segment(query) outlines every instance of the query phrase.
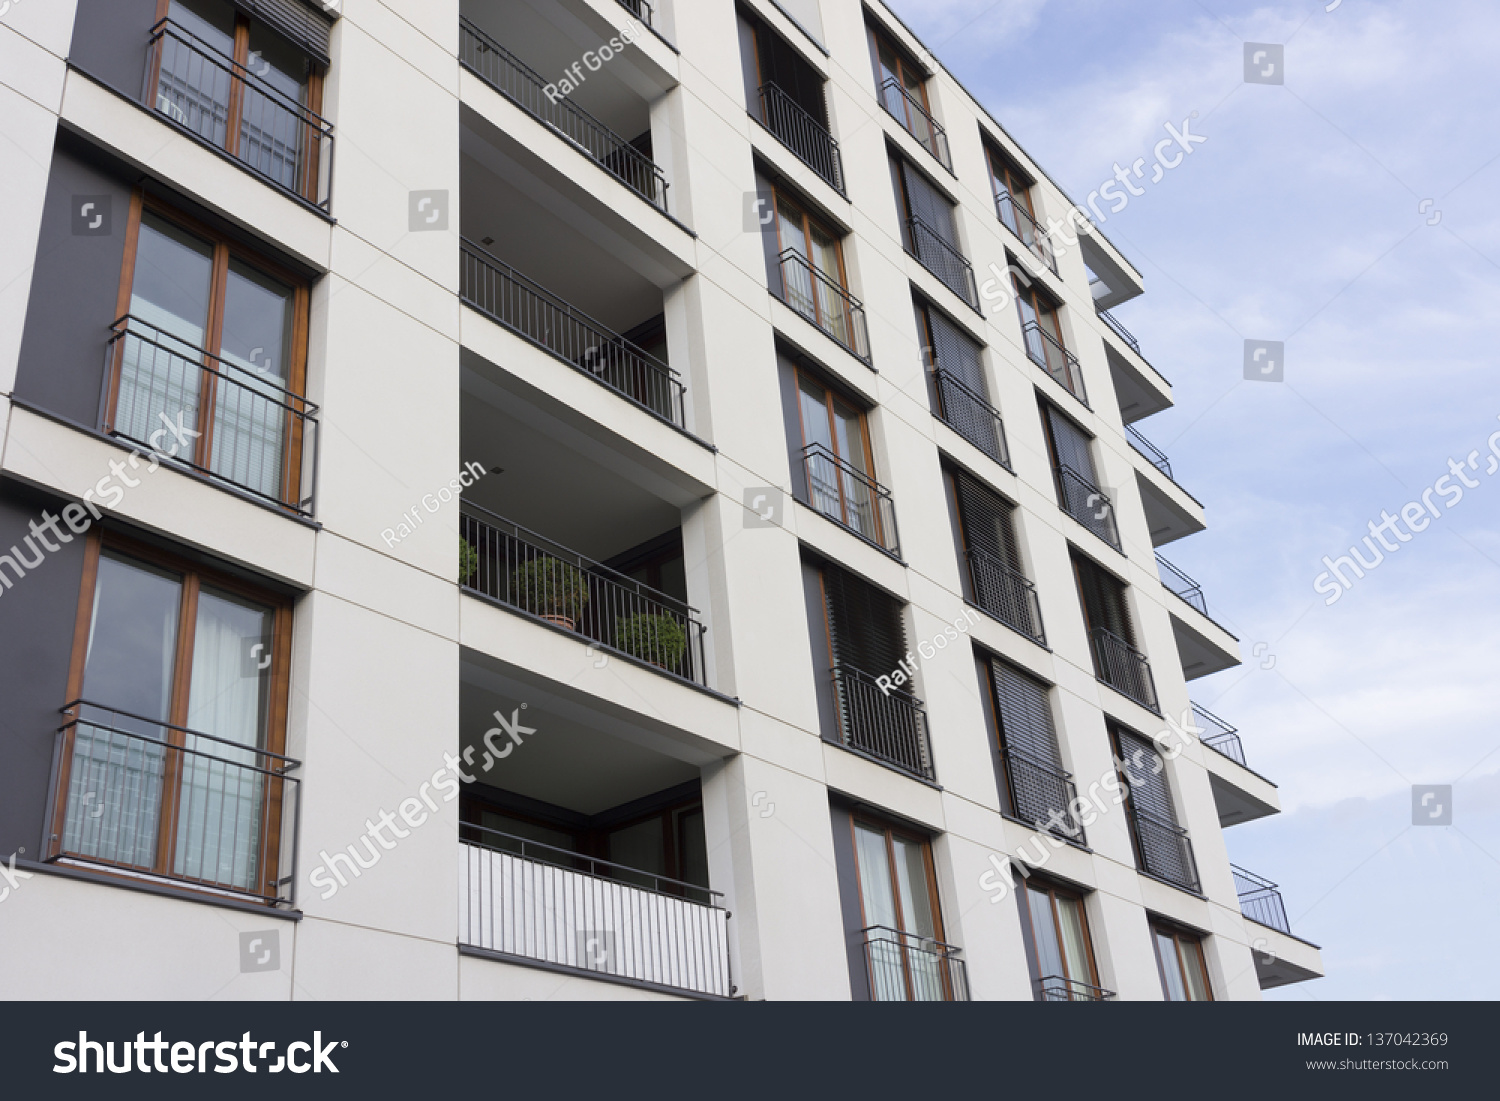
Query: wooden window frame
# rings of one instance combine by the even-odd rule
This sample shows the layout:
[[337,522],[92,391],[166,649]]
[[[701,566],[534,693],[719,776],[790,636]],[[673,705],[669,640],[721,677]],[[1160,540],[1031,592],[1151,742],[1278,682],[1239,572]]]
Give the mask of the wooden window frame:
[[[305,403],[310,320],[311,284],[306,278],[225,233],[159,199],[138,186],[131,198],[115,317],[123,319],[130,315],[143,216],[148,213],[211,245],[211,267],[204,346],[206,374],[200,391],[199,409],[191,465],[210,477],[218,382],[229,265],[232,258],[292,288],[293,309],[287,378],[283,389]],[[288,439],[278,503],[284,508],[300,508],[305,420],[289,410],[286,414]],[[118,411],[124,349],[122,340],[113,352],[110,390],[106,398],[106,423],[113,425]]]
[[1018,276],[1013,271],[1012,281],[1023,331],[1027,320],[1020,306],[1024,302],[1030,305],[1037,316],[1037,324],[1052,335],[1061,349],[1068,350],[1061,323],[1061,311],[1063,305],[1046,292],[1037,281],[1033,280],[1026,286],[1022,286]]
[[[815,226],[833,242],[838,265],[838,284],[847,296],[849,291],[843,244],[844,235],[837,232],[826,222],[812,213],[808,204],[799,199],[783,186],[770,180],[776,234],[778,258],[790,247],[783,241],[781,230],[781,210],[783,202],[799,215],[798,221],[802,230],[807,249],[806,262],[815,271],[819,271],[813,263],[811,252],[812,231]],[[815,310],[819,308],[814,294]]]
[[[895,878],[896,860],[893,840],[899,836],[902,840],[921,845],[928,897],[932,908],[934,929],[933,940],[946,945],[946,937],[931,838],[915,830],[900,826],[870,814],[856,811],[849,816],[857,896],[859,904],[861,929],[870,928],[870,918],[864,907],[863,874],[859,858],[858,831],[860,826],[884,833],[888,866],[892,879],[890,884],[898,922],[898,931],[907,936],[918,936],[905,930],[906,916],[902,911],[899,885]],[[908,955],[903,945],[901,953],[904,983],[908,1001],[914,1001],[915,990]],[[947,968],[940,970],[946,1000],[951,1001],[954,994]]]
[[[881,75],[885,67],[880,57],[880,51],[883,46],[897,62],[895,77],[904,92],[911,92],[906,83],[908,74],[917,77],[916,86],[920,94],[921,108],[931,120],[931,108],[927,87],[930,75],[911,58],[908,51],[883,29],[872,24],[869,26],[872,54],[877,80],[877,92],[883,96],[884,80]],[[915,126],[908,113],[906,121],[908,132],[914,132]],[[903,110],[910,105],[903,95]]]
[[[232,4],[234,19],[234,40],[231,60],[233,73],[226,110],[224,152],[238,160],[240,125],[243,106],[243,83],[249,73],[249,36],[252,23],[281,38],[306,58],[308,64],[304,110],[316,118],[322,118],[326,66],[298,43],[263,20],[255,20],[237,5]],[[303,199],[316,203],[316,185],[320,175],[321,133],[315,126],[305,126],[307,154],[294,192]],[[171,0],[156,0],[155,24],[169,18]],[[158,52],[148,75],[148,88],[158,87],[160,74]]]
[[[253,747],[254,752],[285,756],[289,706],[293,613],[293,600],[223,571],[119,533],[96,528],[88,536],[67,680],[67,702],[83,701],[83,686],[101,559],[105,551],[178,575],[180,590],[169,709],[165,720],[167,745],[180,748],[185,745],[199,595],[204,584],[270,608],[272,613],[269,698],[264,747]],[[148,874],[119,865],[122,875],[145,874],[183,884],[184,889],[215,893],[245,894],[232,887],[181,879],[171,872],[176,845],[177,806],[182,792],[178,756],[168,756],[163,772],[162,794],[153,867]],[[280,858],[282,841],[281,804],[285,798],[284,785],[273,794],[267,784],[266,830],[261,838],[255,864],[256,885],[266,887],[271,863]],[[48,836],[64,837],[69,784],[72,761],[66,757],[59,761],[53,817]],[[113,863],[94,857],[88,862],[106,868]],[[107,709],[108,701],[85,701]],[[261,891],[255,897],[267,898],[269,893]]]
[[[1176,951],[1176,960],[1183,983],[1185,993],[1191,990],[1187,978],[1187,959],[1185,953],[1185,945],[1191,948],[1209,1002],[1216,1001],[1203,945],[1205,936],[1157,919],[1152,919],[1149,924],[1155,957],[1164,996],[1169,995],[1164,962],[1161,957],[1161,948],[1158,937],[1164,936],[1172,940]],[[1188,1001],[1198,1000],[1188,997]]]
[[[1041,878],[1033,877],[1024,884],[1025,890],[1048,894],[1055,932],[1060,947],[1059,954],[1062,967],[1065,973],[1068,967],[1066,952],[1061,946],[1067,944],[1063,934],[1057,898],[1062,895],[1078,903],[1084,937],[1084,943],[1090,974],[1086,979],[1064,973],[1061,977],[1070,982],[1081,982],[1096,990],[1102,989],[1087,911],[1087,898],[1084,892]],[[1033,927],[1031,948],[1040,979],[1046,979],[1046,975],[1041,974],[1041,961],[1039,943]],[[1028,923],[1033,919],[1028,893],[1026,912]]]
[[1013,201],[1022,205],[1025,212],[1035,221],[1036,217],[1032,194],[1035,183],[1011,162],[1010,158],[998,149],[992,141],[986,138],[983,143],[985,148],[986,160],[994,200],[998,203],[1001,193],[995,185],[1002,184],[1005,192]]
[[[803,451],[814,442],[809,438],[802,406],[803,380],[806,379],[824,392],[824,406],[827,413],[829,434],[833,445],[830,449],[837,459],[850,463],[850,457],[839,453],[833,401],[839,401],[857,414],[867,478],[873,483],[878,484],[867,411],[863,406],[847,397],[846,393],[825,381],[821,375],[805,370],[798,364],[793,364],[796,389],[799,431]],[[854,528],[849,519],[849,506],[841,478],[839,482],[840,522],[847,527]],[[883,521],[877,499],[873,514],[876,543],[885,546]],[[812,497],[812,490],[809,484],[807,496]]]

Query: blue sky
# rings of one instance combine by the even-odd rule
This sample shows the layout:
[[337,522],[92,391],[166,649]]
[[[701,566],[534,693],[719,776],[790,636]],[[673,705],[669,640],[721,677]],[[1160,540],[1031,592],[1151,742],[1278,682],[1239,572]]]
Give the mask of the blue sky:
[[[888,0],[910,26],[1076,201],[1153,148],[1165,125],[1199,112],[1192,129],[1210,140],[1102,228],[1145,275],[1148,294],[1114,311],[1174,386],[1177,406],[1137,426],[1171,457],[1177,478],[1208,506],[1210,529],[1164,550],[1205,587],[1211,613],[1243,640],[1245,666],[1193,683],[1195,698],[1241,729],[1250,765],[1280,785],[1284,814],[1228,831],[1231,859],[1281,884],[1295,933],[1322,945],[1328,978],[1266,994],[1282,999],[1492,999],[1500,985],[1500,958],[1487,941],[1500,905],[1500,474],[1486,475],[1489,438],[1500,429],[1500,216],[1492,199],[1500,182],[1500,9],[1483,0],[1395,0],[1293,0],[1265,5],[1213,0]],[[1323,556],[1346,554],[1387,511],[1397,513],[1477,449],[1476,487],[1393,554],[1330,607],[1314,588]],[[1452,827],[1413,827],[1412,784],[1455,784]],[[1286,341],[1285,382],[1244,381],[1244,340]],[[1285,45],[1284,86],[1244,83],[1244,42]]]

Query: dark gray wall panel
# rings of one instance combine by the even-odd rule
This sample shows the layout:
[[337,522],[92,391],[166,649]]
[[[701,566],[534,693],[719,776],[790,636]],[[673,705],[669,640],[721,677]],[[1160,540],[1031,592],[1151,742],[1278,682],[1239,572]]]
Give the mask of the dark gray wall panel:
[[156,20],[156,0],[78,0],[69,60],[77,68],[132,99],[139,101],[143,90],[151,28]]

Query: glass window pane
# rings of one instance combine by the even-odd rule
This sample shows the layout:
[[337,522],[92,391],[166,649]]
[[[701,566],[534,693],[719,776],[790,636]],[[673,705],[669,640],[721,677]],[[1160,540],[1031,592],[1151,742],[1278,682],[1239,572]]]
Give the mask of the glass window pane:
[[[576,851],[576,841],[570,834],[525,820],[512,817],[492,810],[481,809],[478,816],[478,825],[495,833],[480,833],[478,842],[488,847],[521,855],[522,846],[509,838],[518,838],[571,852]],[[557,858],[557,854],[535,848],[528,848],[525,856],[551,862]]]
[[228,0],[170,0],[167,17],[205,45],[213,49],[225,57],[232,57],[234,50],[235,10]]
[[898,918],[885,832],[855,824],[856,849],[865,927],[880,927],[867,933],[867,956],[871,974],[872,996],[876,1001],[907,1000],[907,990],[903,945],[897,932]]
[[1210,995],[1204,965],[1201,942],[1188,940],[1184,937],[1180,944],[1186,982],[1190,1000],[1197,1001],[1209,1001]]
[[1166,997],[1168,1001],[1188,1001],[1187,994],[1179,963],[1175,937],[1158,932],[1155,934],[1158,956],[1164,977]]
[[[608,838],[608,858],[611,862],[646,873],[666,875],[666,854],[663,821],[658,817],[613,831]],[[616,872],[622,881],[645,887],[652,887],[654,882],[649,875],[633,876],[627,873]]]
[[240,136],[237,154],[245,162],[287,188],[296,190],[309,130],[303,110],[307,103],[307,80],[309,65],[307,56],[282,37],[259,24],[250,25],[247,66],[253,79],[245,83],[240,114]]
[[1037,952],[1038,970],[1042,979],[1067,976],[1058,938],[1051,897],[1049,892],[1028,888],[1029,908]]
[[211,469],[233,483],[276,500],[281,500],[286,438],[289,429],[286,388],[288,382],[295,300],[293,289],[237,260],[230,260],[226,281],[221,355],[224,377],[218,381],[214,410],[215,424]]
[[1095,979],[1087,941],[1082,900],[1060,895],[1056,899],[1058,922],[1062,932],[1062,946],[1068,977],[1076,982],[1095,986]]
[[[63,848],[67,852],[143,869],[155,868],[161,806],[167,729],[160,724],[169,721],[177,644],[181,588],[180,577],[106,552],[100,559],[86,651],[83,696],[102,706],[82,708],[71,751]],[[108,707],[130,712],[142,719],[110,715]]]
[[696,808],[691,810],[679,812],[676,822],[679,849],[680,875],[684,882],[707,888],[709,884],[709,869],[703,809]]
[[259,854],[264,832],[273,825],[267,821],[267,759],[254,750],[266,747],[272,672],[273,610],[237,596],[204,588],[199,594],[193,641],[193,661],[187,726],[196,733],[187,738],[182,763],[176,833],[175,874],[258,893],[273,893],[273,885],[258,882]]
[[924,1001],[945,1001],[942,961],[936,942],[937,928],[936,916],[937,904],[930,892],[923,844],[894,837],[893,844],[896,857],[896,870],[905,936],[903,942],[913,999]]
[[162,35],[156,109],[206,140],[221,147],[226,143],[229,101],[232,82],[232,60],[235,48],[235,12],[227,0],[171,0],[167,15],[177,30]]

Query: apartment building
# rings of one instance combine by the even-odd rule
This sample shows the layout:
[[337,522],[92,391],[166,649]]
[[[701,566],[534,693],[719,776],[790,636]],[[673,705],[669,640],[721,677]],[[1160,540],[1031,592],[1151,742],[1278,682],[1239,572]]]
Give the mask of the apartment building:
[[0,647],[0,993],[9,998],[1101,1000],[1238,1000],[1322,973],[1317,949],[1292,935],[1275,885],[1231,865],[1223,832],[1278,811],[1275,785],[1250,769],[1237,732],[1192,702],[1191,681],[1239,663],[1238,644],[1158,548],[1204,530],[1204,510],[1135,425],[1172,404],[1171,387],[1108,310],[1144,292],[1141,275],[887,8],[845,0],[19,0],[0,15],[4,220],[0,237]]

